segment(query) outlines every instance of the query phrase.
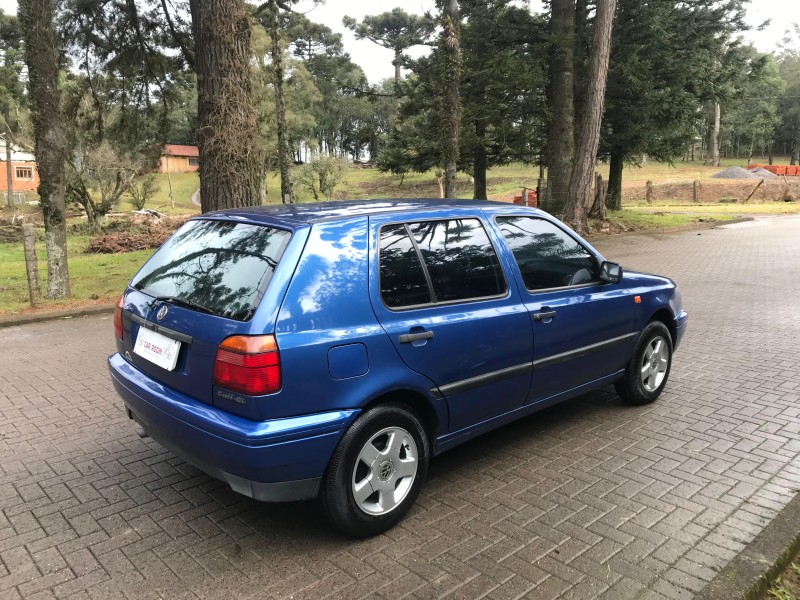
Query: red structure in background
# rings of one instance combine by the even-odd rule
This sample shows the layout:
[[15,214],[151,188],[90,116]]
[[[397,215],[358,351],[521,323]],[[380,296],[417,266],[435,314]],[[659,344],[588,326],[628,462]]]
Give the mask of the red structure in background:
[[[537,190],[527,189],[527,206],[534,207],[538,207],[538,195],[536,191]],[[514,196],[513,203],[517,205],[523,205],[523,196],[521,192]]]
[[800,176],[800,166],[774,165],[766,165],[752,164],[747,167],[748,170],[753,170],[759,168],[766,170],[776,175],[789,176]]

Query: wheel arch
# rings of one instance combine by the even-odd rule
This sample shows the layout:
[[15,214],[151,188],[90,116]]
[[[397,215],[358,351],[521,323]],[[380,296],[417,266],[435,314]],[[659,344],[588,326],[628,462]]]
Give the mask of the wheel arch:
[[436,408],[431,401],[422,394],[416,391],[408,389],[397,389],[380,394],[373,398],[361,410],[366,411],[379,405],[391,403],[405,405],[412,409],[420,418],[427,434],[431,445],[432,451],[435,444],[441,419]]
[[661,308],[652,315],[648,321],[648,323],[657,322],[663,323],[667,328],[670,334],[672,343],[674,345],[677,333],[677,329],[674,316],[669,308]]

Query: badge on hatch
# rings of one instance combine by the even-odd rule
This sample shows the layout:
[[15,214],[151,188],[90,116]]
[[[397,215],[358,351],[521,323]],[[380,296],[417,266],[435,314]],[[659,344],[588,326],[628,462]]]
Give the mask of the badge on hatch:
[[160,321],[165,317],[168,312],[168,306],[164,305],[162,305],[158,311],[156,315],[157,320]]

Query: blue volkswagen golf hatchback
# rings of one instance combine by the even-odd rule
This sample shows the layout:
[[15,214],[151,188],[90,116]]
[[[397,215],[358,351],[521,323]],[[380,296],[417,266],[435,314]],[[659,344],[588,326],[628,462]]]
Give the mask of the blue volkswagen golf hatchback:
[[612,383],[623,399],[636,405],[655,401],[667,384],[673,353],[685,331],[687,319],[676,284],[667,278],[621,270],[559,221],[536,209],[479,201],[388,200],[247,208],[207,214],[189,220],[141,268],[120,298],[114,320],[117,351],[108,361],[113,382],[138,430],[240,493],[265,502],[319,498],[332,525],[353,536],[369,536],[386,530],[402,519],[417,498],[432,457],[480,434],[548,406]]

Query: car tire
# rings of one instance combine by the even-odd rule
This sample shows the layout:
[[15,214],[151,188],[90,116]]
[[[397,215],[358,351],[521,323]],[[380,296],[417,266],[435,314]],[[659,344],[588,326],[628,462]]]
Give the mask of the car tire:
[[657,399],[666,385],[671,370],[673,348],[671,336],[668,329],[662,322],[654,321],[647,325],[640,336],[633,354],[626,367],[623,378],[615,383],[615,388],[619,396],[626,402],[636,405],[643,405],[651,403]]
[[428,437],[419,417],[409,408],[403,405],[392,403],[377,406],[365,412],[348,428],[334,452],[322,481],[321,498],[324,512],[334,527],[351,536],[361,538],[376,535],[390,529],[402,519],[414,503],[427,473],[430,453]]

